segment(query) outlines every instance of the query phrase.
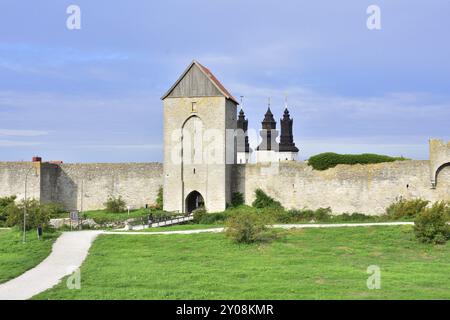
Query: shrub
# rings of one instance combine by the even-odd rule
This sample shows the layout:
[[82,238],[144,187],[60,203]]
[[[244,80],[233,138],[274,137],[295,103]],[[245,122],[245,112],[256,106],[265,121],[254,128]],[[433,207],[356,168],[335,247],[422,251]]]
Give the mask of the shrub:
[[51,218],[57,218],[61,216],[61,214],[66,213],[63,206],[61,204],[55,203],[44,203],[46,204],[41,204],[41,206],[42,210],[46,211],[50,217]]
[[447,223],[450,212],[450,207],[449,203],[443,202],[435,202],[431,208],[427,208],[417,215],[415,222],[414,230],[416,238],[420,241],[426,243],[441,244],[446,242],[450,237],[450,227]]
[[267,207],[276,208],[282,208],[281,203],[275,200],[271,197],[267,195],[264,191],[260,189],[256,189],[255,193],[256,197],[252,204],[253,207],[258,208],[269,208]]
[[304,209],[302,210],[292,210],[288,211],[288,220],[283,222],[289,223],[302,222],[304,222],[309,221],[313,219],[314,219],[314,214],[316,213],[312,210]]
[[331,218],[332,211],[331,208],[327,207],[329,208],[320,208],[315,211],[314,215],[314,219],[318,221],[323,221],[321,222],[329,221]]
[[325,222],[331,220],[332,216],[332,212],[331,208],[320,208],[316,210],[305,209],[299,210],[280,211],[276,216],[276,221],[282,223],[289,223],[308,222],[312,220],[317,221]]
[[244,204],[244,197],[242,193],[238,192],[235,192],[232,194],[231,207],[236,207],[240,206]]
[[117,198],[114,197],[110,195],[105,203],[106,211],[113,213],[118,213],[125,212],[126,210],[126,203],[120,196]]
[[33,200],[21,201],[19,204],[11,203],[5,208],[5,212],[7,216],[6,226],[7,225],[11,227],[16,226],[23,228],[24,220],[24,211],[26,208],[26,230],[36,229],[37,227],[48,228],[50,219],[53,212],[48,205],[40,204],[37,200]]
[[179,214],[174,212],[168,212],[160,210],[152,211],[154,210],[147,210],[148,215],[151,216],[152,219],[161,219],[159,220],[165,219],[169,219],[176,216],[179,216]]
[[202,223],[201,222],[208,214],[204,208],[198,208],[192,212],[193,216],[193,218],[192,222],[198,224]]
[[163,209],[163,189],[161,186],[158,191],[157,197],[156,200],[156,207],[154,208],[161,210]]
[[370,154],[340,154],[329,152],[316,155],[309,158],[308,163],[311,166],[316,170],[326,170],[334,167],[340,164],[347,164],[351,165],[356,164],[369,164],[387,162],[391,162],[399,160],[406,160],[406,158],[400,157],[392,157],[384,155]]
[[415,217],[426,208],[429,203],[430,202],[425,200],[419,199],[415,199],[413,200],[400,200],[392,204],[386,209],[386,213],[387,217],[392,219],[407,218],[413,218]]
[[216,224],[225,222],[227,220],[228,216],[225,212],[219,212],[217,213],[208,213],[201,218],[203,219],[200,219],[199,224]]
[[5,223],[7,219],[7,215],[5,211],[6,207],[11,204],[14,204],[16,199],[16,196],[11,196],[9,197],[4,197],[0,198],[0,226],[5,224],[3,223]]
[[345,222],[350,221],[372,221],[377,220],[377,216],[373,216],[367,215],[360,213],[354,213],[350,214],[346,213],[343,213],[343,214],[335,216],[333,216],[333,220],[337,221],[341,221]]
[[239,213],[235,214],[228,219],[226,225],[226,235],[234,241],[238,243],[253,243],[259,241],[263,241],[267,239],[268,232],[267,234],[268,229],[266,225],[266,221],[263,216],[253,213],[244,211]]

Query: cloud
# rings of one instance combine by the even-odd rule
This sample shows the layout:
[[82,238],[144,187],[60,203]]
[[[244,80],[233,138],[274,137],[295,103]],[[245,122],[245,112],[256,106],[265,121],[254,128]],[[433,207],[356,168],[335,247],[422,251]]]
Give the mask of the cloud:
[[0,129],[0,136],[7,136],[26,137],[32,137],[48,135],[49,133],[50,132],[38,130],[18,130],[4,129]]
[[43,143],[37,142],[32,142],[18,141],[4,140],[0,140],[0,147],[25,147],[41,145]]
[[259,105],[259,112],[265,111],[268,96],[272,99],[272,109],[284,109],[284,99],[287,94],[289,108],[291,112],[299,113],[303,119],[324,119],[337,116],[355,121],[364,119],[366,121],[382,118],[386,121],[397,118],[408,119],[422,119],[426,118],[439,119],[443,117],[450,119],[450,97],[433,95],[423,92],[395,92],[377,96],[362,97],[337,95],[319,92],[303,86],[290,86],[278,88],[258,87],[242,83],[235,83],[230,86],[236,92],[245,96],[244,107],[249,105],[251,110]]

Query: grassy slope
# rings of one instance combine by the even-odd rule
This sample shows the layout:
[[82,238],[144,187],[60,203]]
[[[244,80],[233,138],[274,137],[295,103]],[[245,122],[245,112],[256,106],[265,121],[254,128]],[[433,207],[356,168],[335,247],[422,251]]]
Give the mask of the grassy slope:
[[[448,276],[450,265],[450,243],[444,246],[435,246],[420,244],[414,240],[411,227],[342,228],[332,229],[306,229],[289,232],[284,239],[265,245],[237,245],[232,243],[221,234],[137,236],[103,235],[94,244],[87,260],[81,270],[82,290],[67,290],[64,283],[36,297],[43,299],[258,299],[404,299],[434,298],[450,299],[450,282]],[[382,290],[368,290],[366,286],[367,277],[366,270],[369,265],[380,265],[382,274]]]
[[130,212],[129,216],[127,212],[123,213],[111,213],[104,210],[90,211],[83,212],[83,213],[87,218],[96,219],[102,219],[110,221],[123,221],[132,218],[136,218],[145,216],[149,215],[145,209],[138,209],[140,210],[136,210],[130,211]]
[[27,240],[26,244],[22,244],[22,233],[14,229],[9,230],[0,230],[0,284],[20,275],[38,264],[48,256],[51,251],[52,245],[59,234],[58,232],[48,233],[44,232],[43,240],[39,241],[37,238],[36,231],[31,231],[27,233]]

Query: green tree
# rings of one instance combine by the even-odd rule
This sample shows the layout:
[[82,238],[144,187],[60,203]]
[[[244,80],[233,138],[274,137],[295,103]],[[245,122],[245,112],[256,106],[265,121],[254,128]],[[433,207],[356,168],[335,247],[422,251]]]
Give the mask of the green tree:
[[5,224],[5,223],[7,219],[7,215],[5,211],[6,207],[11,204],[15,203],[16,197],[17,196],[12,196],[8,197],[4,197],[0,198],[0,226]]
[[10,203],[5,209],[7,217],[6,225],[11,226],[16,226],[22,229],[24,224],[24,213],[26,210],[26,230],[36,229],[37,227],[48,228],[50,219],[54,212],[51,206],[41,204],[35,199],[25,201],[23,200],[17,204],[15,203]]

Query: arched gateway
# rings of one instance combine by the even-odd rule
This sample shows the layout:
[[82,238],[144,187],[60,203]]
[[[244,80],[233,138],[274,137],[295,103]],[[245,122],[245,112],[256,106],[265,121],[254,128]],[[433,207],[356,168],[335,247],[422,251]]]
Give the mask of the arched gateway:
[[200,193],[196,191],[192,191],[186,198],[186,212],[190,214],[191,213],[196,209],[204,207],[204,201],[203,197]]

